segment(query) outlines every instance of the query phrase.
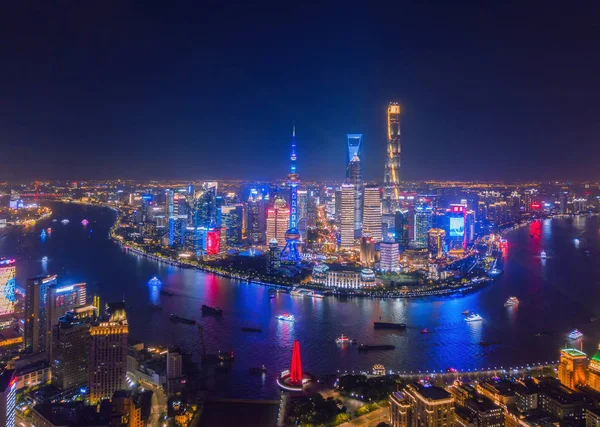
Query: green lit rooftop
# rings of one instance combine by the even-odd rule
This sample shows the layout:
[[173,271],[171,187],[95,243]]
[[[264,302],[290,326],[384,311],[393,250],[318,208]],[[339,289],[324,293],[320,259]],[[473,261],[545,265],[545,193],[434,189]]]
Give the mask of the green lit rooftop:
[[561,353],[564,353],[572,357],[587,357],[587,355],[581,351],[578,350],[573,348],[566,348],[561,350]]

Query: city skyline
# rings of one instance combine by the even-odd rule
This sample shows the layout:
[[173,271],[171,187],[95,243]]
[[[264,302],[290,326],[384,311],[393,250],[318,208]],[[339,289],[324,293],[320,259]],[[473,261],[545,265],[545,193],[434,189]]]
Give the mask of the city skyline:
[[[536,7],[391,5],[381,10],[309,6],[216,6],[201,9],[150,4],[140,8],[104,4],[93,10],[44,5],[39,13],[20,4],[7,12],[5,63],[0,75],[7,88],[6,101],[0,108],[5,163],[0,179],[105,179],[111,177],[165,179],[275,179],[286,176],[285,158],[291,123],[296,122],[304,180],[337,179],[345,174],[346,133],[363,134],[362,173],[366,181],[383,181],[383,164],[386,153],[386,109],[389,102],[398,102],[401,108],[402,153],[401,180],[442,179],[483,180],[510,179],[598,179],[593,157],[597,156],[598,68],[591,28],[593,11],[579,9],[567,15],[549,5],[540,17]],[[565,146],[576,146],[577,150],[561,150]]]

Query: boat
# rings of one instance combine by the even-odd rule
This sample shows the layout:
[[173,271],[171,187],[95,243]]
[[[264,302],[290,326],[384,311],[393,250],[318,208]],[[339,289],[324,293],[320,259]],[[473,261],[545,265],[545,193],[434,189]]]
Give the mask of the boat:
[[545,251],[542,251],[540,255],[541,260],[542,259],[546,259],[547,257],[547,255]]
[[47,230],[46,230],[49,235],[52,231],[52,229],[51,228],[47,228]]
[[160,292],[160,294],[168,296],[173,296],[174,294],[174,293],[164,289],[161,289]]
[[223,310],[221,308],[217,307],[211,307],[203,304],[201,307],[202,313],[204,314],[217,315],[221,315],[223,314]]
[[252,375],[259,375],[266,374],[267,372],[267,370],[265,366],[263,364],[262,367],[258,368],[254,367],[249,369],[249,373]]
[[469,315],[469,313],[470,313],[468,309],[465,310],[461,313],[464,315]]
[[162,281],[155,276],[154,275],[147,283],[148,285],[153,286],[160,286],[163,284]]
[[516,297],[512,296],[513,297],[509,297],[509,298],[504,304],[505,308],[506,307],[517,305],[519,304],[519,300]]
[[66,219],[64,219],[60,222],[64,225],[68,224],[70,222],[69,220],[65,218]]
[[43,229],[40,235],[41,238],[45,238],[47,235],[47,233],[45,229]]
[[579,329],[575,329],[567,336],[572,340],[576,340],[581,338],[584,336],[583,333],[578,330]]
[[290,291],[290,295],[295,296],[302,296],[304,295],[302,291],[297,289],[293,289]]
[[429,332],[427,328],[425,328],[420,331],[422,335],[423,334],[427,334]]
[[465,318],[466,323],[467,322],[474,322],[481,321],[484,319],[479,315],[474,313]]
[[286,313],[284,313],[275,317],[279,320],[293,322],[295,321],[295,319],[294,315]]
[[271,293],[270,295],[269,293],[269,298],[272,299],[276,297],[276,294]]
[[501,344],[501,341],[499,340],[495,340],[497,341],[480,341],[480,346],[484,347],[488,347],[493,345],[497,345]]
[[396,347],[393,345],[388,345],[382,344],[378,345],[366,344],[361,344],[357,347],[359,351],[380,350],[394,350]]
[[321,298],[321,299],[325,297],[325,295],[320,293],[314,292],[313,291],[312,296],[315,298]]
[[262,331],[262,329],[253,327],[243,327],[242,326],[241,331],[246,332],[254,332],[261,333]]
[[351,342],[351,340],[346,336],[342,334],[340,337],[336,338],[335,342],[338,344],[347,344]]
[[86,219],[83,219],[81,222],[81,223],[83,226],[87,226],[89,223],[90,222]]
[[406,324],[402,323],[382,322],[374,322],[374,328],[377,329],[406,329]]
[[57,219],[55,218],[51,221],[56,222],[57,222]]
[[48,261],[48,257],[47,256],[43,256],[41,260],[43,261],[41,262],[46,262]]
[[194,325],[198,323],[194,320],[178,316],[174,314],[171,314],[169,317],[171,321],[192,325]]
[[160,310],[164,309],[163,308],[162,306],[154,304],[149,304],[149,307],[153,309]]
[[233,351],[219,351],[218,354],[218,358],[222,361],[233,361],[234,359],[234,355]]

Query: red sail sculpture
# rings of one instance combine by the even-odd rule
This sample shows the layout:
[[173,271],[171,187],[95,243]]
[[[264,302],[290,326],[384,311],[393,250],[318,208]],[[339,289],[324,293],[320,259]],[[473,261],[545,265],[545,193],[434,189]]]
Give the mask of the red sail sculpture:
[[292,359],[291,364],[290,375],[290,379],[292,383],[297,384],[302,382],[302,376],[303,378],[302,370],[300,352],[300,348],[299,341],[295,339],[293,346]]

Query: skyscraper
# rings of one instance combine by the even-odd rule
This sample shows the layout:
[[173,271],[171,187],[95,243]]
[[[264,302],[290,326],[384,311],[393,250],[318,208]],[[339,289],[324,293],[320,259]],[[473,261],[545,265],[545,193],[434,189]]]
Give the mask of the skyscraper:
[[266,236],[267,242],[271,242],[273,239],[277,240],[280,247],[285,247],[285,233],[288,228],[290,211],[286,206],[284,199],[277,199],[274,204],[273,208],[267,209],[266,232]]
[[89,360],[91,339],[90,329],[96,317],[96,307],[92,305],[77,308],[68,312],[53,326],[52,337],[52,356],[51,360],[52,382],[64,391],[77,388],[87,384],[89,379]]
[[296,163],[297,157],[296,153],[295,130],[295,124],[293,129],[291,153],[290,158],[291,162],[290,171],[288,175],[288,184],[290,188],[290,207],[289,228],[285,233],[285,246],[281,253],[281,257],[293,262],[300,262],[300,255],[298,249],[298,242],[300,239],[300,235],[297,227],[298,223],[298,205],[297,194],[299,182],[299,177],[296,171]]
[[110,398],[116,390],[124,389],[127,364],[128,325],[124,303],[107,304],[107,311],[100,322],[92,326],[90,330],[91,341],[89,381],[90,397],[90,403],[94,405],[99,403],[103,399]]
[[443,257],[446,234],[445,230],[441,229],[433,228],[428,231],[428,247],[429,253],[432,258],[439,258]]
[[16,287],[16,282],[15,278],[16,274],[15,259],[0,259],[0,316],[14,313],[14,307],[16,299],[15,291]]
[[600,392],[600,345],[598,349],[590,361],[588,369],[588,378],[587,385],[591,388],[597,392]]
[[0,375],[0,425],[7,427],[15,427],[16,409],[16,397],[17,379],[15,375],[15,371],[11,369],[4,369]]
[[57,275],[50,276],[39,276],[26,280],[25,315],[24,340],[25,351],[31,353],[46,352],[47,332],[47,318],[48,312],[47,310],[48,288],[57,284]]
[[280,267],[281,263],[280,257],[281,253],[277,239],[271,239],[269,242],[269,249],[267,261],[267,273],[273,275],[277,273]]
[[433,386],[427,387],[417,384],[407,384],[402,392],[396,392],[390,395],[390,420],[392,427],[419,427],[423,426],[436,427],[452,427],[454,419],[454,399],[451,394],[442,388]]
[[378,186],[366,186],[364,189],[364,203],[363,226],[363,234],[369,234],[375,243],[382,241],[382,221],[381,198],[380,190]]
[[47,312],[46,319],[46,333],[48,338],[46,342],[47,361],[52,361],[52,327],[58,324],[60,318],[76,307],[85,304],[86,286],[85,282],[72,285],[64,285],[54,284],[48,287],[47,291],[48,293],[46,308]]
[[351,184],[343,184],[341,190],[340,224],[340,246],[345,249],[352,248],[354,243],[354,195],[355,187]]
[[354,223],[355,237],[360,236],[362,227],[363,202],[362,197],[362,176],[360,159],[356,153],[348,164],[346,174],[347,182],[348,182],[354,185]]
[[225,228],[225,240],[228,245],[236,245],[242,242],[242,223],[243,211],[241,205],[225,205],[220,208],[221,212],[222,223]]
[[423,248],[427,247],[427,240],[428,232],[432,227],[432,217],[433,209],[431,205],[425,202],[422,202],[415,205],[414,224],[414,246]]
[[587,358],[586,354],[578,350],[571,348],[566,348],[561,350],[560,355],[560,361],[558,367],[558,378],[561,384],[571,389],[575,389],[575,387],[586,383],[586,378]]
[[347,134],[347,163],[349,164],[352,160],[354,156],[358,156],[361,160],[363,156],[362,141],[363,134]]
[[252,189],[248,200],[247,211],[247,226],[249,241],[254,244],[264,242],[265,238],[266,219],[265,216],[266,211],[265,206],[265,202],[262,196],[256,189]]
[[395,241],[402,247],[406,248],[409,244],[409,211],[406,209],[400,209],[395,211]]
[[387,143],[387,152],[384,175],[384,184],[386,188],[386,196],[390,197],[394,200],[398,199],[399,192],[400,176],[401,143],[400,138],[400,108],[397,102],[392,102],[388,105],[387,114],[387,132],[388,136]]
[[389,242],[385,241],[380,243],[380,269],[385,272],[390,271],[395,272],[399,270],[399,247],[398,243],[394,242]]

